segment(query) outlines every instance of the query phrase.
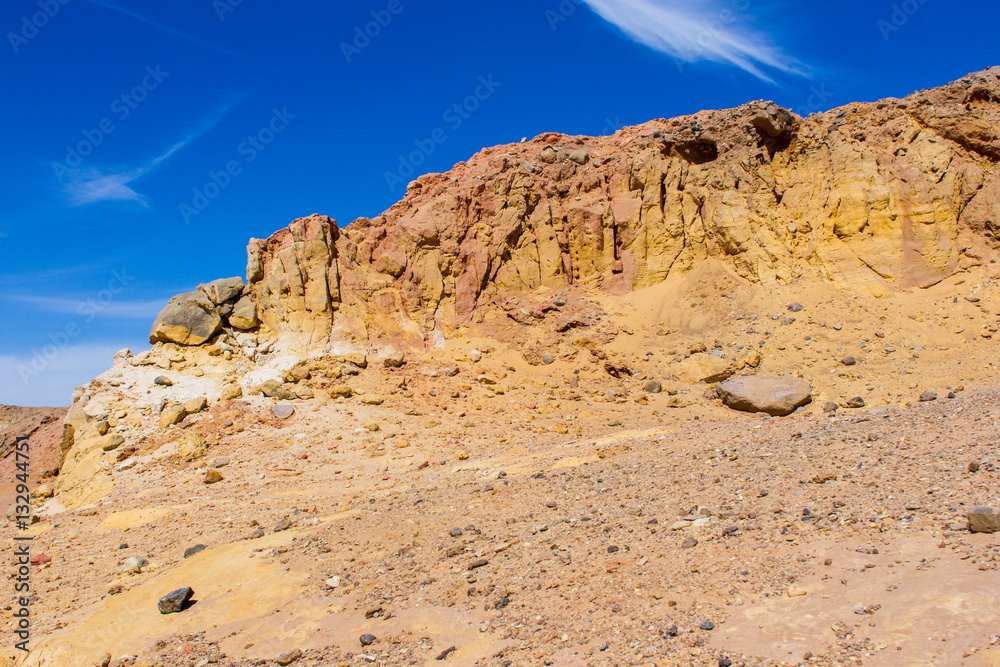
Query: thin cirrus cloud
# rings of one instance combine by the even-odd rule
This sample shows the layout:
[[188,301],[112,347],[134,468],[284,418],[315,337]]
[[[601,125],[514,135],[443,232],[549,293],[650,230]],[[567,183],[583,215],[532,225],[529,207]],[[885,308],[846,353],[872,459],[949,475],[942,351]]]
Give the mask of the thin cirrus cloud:
[[99,168],[95,167],[79,168],[64,181],[63,188],[71,206],[75,207],[102,202],[114,202],[133,201],[145,207],[149,206],[149,201],[132,187],[132,183],[147,175],[165,161],[192,142],[209,131],[224,118],[227,112],[240,102],[238,101],[221,106],[195,130],[171,146],[163,153],[138,167],[122,168]]
[[633,40],[685,62],[709,61],[735,66],[765,81],[773,83],[773,79],[766,73],[768,69],[801,76],[807,75],[805,69],[798,61],[782,52],[766,35],[739,28],[738,13],[714,0],[695,2],[688,0],[581,0],[594,12],[617,27]]
[[164,32],[201,45],[225,54],[239,58],[242,57],[222,47],[221,47],[194,36],[175,29],[130,10],[99,0],[88,0],[91,4],[129,17],[153,27]]
[[21,294],[4,296],[3,299],[22,303],[36,310],[51,313],[70,315],[93,314],[104,318],[120,320],[150,320],[156,316],[166,303],[166,299],[143,301],[113,301],[109,303]]

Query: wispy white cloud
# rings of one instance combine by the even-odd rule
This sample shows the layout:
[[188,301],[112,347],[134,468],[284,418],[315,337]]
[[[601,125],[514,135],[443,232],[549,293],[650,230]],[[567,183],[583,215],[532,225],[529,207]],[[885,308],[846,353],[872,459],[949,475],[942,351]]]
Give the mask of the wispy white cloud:
[[[30,406],[66,406],[70,404],[73,390],[77,386],[85,384],[109,368],[116,353],[124,345],[111,343],[93,343],[46,349],[35,350],[19,354],[0,354],[0,377],[6,378],[0,385],[0,404]],[[149,347],[136,342],[133,352],[138,352]]]
[[106,201],[134,201],[148,207],[148,201],[128,185],[144,173],[143,169],[133,169],[117,172],[104,173],[97,168],[80,168],[77,176],[69,178],[65,184],[65,192],[69,197],[71,205],[78,206]]
[[14,295],[4,295],[2,299],[21,303],[36,310],[52,313],[78,315],[82,312],[93,313],[102,317],[123,320],[152,320],[167,303],[168,299],[127,302],[118,301],[97,303],[80,300],[32,295],[16,294]]
[[145,206],[150,205],[145,197],[136,191],[131,184],[146,175],[183,148],[209,131],[223,119],[227,112],[239,103],[244,96],[240,96],[237,100],[220,106],[195,129],[179,141],[170,146],[166,151],[138,167],[115,168],[103,167],[89,167],[72,170],[64,180],[64,191],[68,198],[71,206],[81,206],[100,202],[119,201],[133,201]]
[[190,41],[225,54],[239,58],[240,56],[224,48],[194,36],[175,29],[130,10],[99,0],[87,0],[92,4],[121,14],[152,26],[164,32]]
[[802,64],[785,54],[766,35],[740,27],[739,12],[730,5],[712,0],[581,0],[597,14],[620,29],[630,38],[651,48],[688,63],[707,61],[735,66],[765,81],[774,82],[765,70],[769,69],[796,75],[805,75],[806,71]]

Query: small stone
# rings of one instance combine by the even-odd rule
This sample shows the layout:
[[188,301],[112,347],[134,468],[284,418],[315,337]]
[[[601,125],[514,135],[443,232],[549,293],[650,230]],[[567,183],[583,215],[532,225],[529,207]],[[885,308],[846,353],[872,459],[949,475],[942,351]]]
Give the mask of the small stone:
[[220,456],[212,460],[209,465],[213,468],[222,468],[228,466],[230,463],[230,458],[227,456]]
[[164,409],[161,413],[159,424],[161,429],[165,429],[173,425],[180,423],[187,415],[186,411],[183,405],[174,405]]
[[573,151],[569,154],[569,159],[574,162],[580,165],[586,165],[590,161],[590,157],[587,151],[581,149]]
[[853,366],[857,364],[857,359],[851,356],[847,356],[842,358],[840,363],[845,366]]
[[287,404],[278,404],[272,406],[272,413],[277,419],[286,420],[293,416],[295,412],[294,406]]
[[141,556],[134,555],[127,559],[124,565],[126,571],[132,572],[137,574],[142,572],[142,569],[150,564],[147,559]]
[[153,381],[155,385],[160,386],[169,387],[173,386],[173,382],[165,376],[157,376]]
[[612,545],[607,548],[607,552],[610,554],[618,552],[621,549],[617,546]]
[[275,660],[279,665],[284,666],[292,664],[302,656],[302,650],[296,649],[291,651],[282,653],[277,656]]
[[700,623],[699,627],[703,630],[707,631],[711,631],[715,629],[715,624],[711,621],[706,620]]
[[648,393],[653,394],[657,394],[662,392],[662,385],[660,381],[656,380],[651,380],[645,385],[644,390]]
[[463,530],[460,528],[456,527],[449,530],[449,535],[452,537],[459,537],[463,535]]
[[474,570],[488,565],[488,560],[484,559],[476,559],[470,563],[467,567],[468,570]]
[[472,349],[469,354],[469,358],[472,363],[478,363],[482,358],[482,353],[476,349]]
[[384,396],[372,394],[373,395],[368,395],[361,399],[362,404],[376,406],[380,405],[386,401]]
[[698,540],[693,537],[689,536],[682,542],[681,547],[683,549],[690,549],[696,547],[698,544]]
[[546,365],[550,365],[555,362],[555,358],[550,354],[546,354],[541,357],[542,363]]
[[609,642],[605,641],[606,642],[603,642],[599,648],[599,651],[604,652],[608,650],[610,646]]
[[447,659],[449,655],[457,650],[457,646],[451,646],[440,653],[434,660],[441,661]]
[[224,480],[224,476],[215,468],[209,468],[206,472],[202,483],[209,484],[213,484]]
[[394,352],[383,357],[383,363],[386,368],[400,368],[405,362],[405,353],[401,352]]
[[336,385],[330,388],[329,393],[332,398],[350,398],[353,393],[352,389],[346,385]]
[[968,514],[969,528],[970,532],[977,533],[985,533],[990,534],[1000,532],[1000,509],[984,506],[979,506],[971,509]]
[[833,326],[833,329],[839,331],[843,329],[843,325],[839,323],[835,323]]
[[971,473],[975,473],[979,471],[980,467],[980,463],[976,461],[973,461],[968,464],[968,471]]
[[37,487],[32,491],[31,495],[36,498],[50,498],[54,495],[54,491],[53,487],[47,484],[42,484]]
[[184,403],[185,410],[189,414],[196,414],[206,409],[208,405],[207,397],[201,396],[190,400]]
[[831,401],[827,401],[822,408],[825,413],[833,413],[837,411],[839,407],[836,403]]
[[292,527],[292,521],[288,517],[284,517],[277,523],[273,529],[273,533],[281,532],[288,529]]
[[203,434],[193,431],[185,432],[177,448],[178,456],[185,461],[193,461],[204,456],[207,450],[207,442]]
[[107,442],[102,446],[103,451],[112,451],[116,449],[122,445],[125,441],[122,435],[116,434],[111,436]]
[[787,594],[789,598],[805,596],[808,592],[800,586],[794,584],[788,587]]
[[195,592],[189,587],[177,589],[160,598],[157,605],[158,610],[162,614],[177,613],[183,611]]
[[374,635],[370,634],[364,634],[360,636],[359,640],[362,646],[368,646],[374,643],[378,639]]
[[353,365],[361,369],[366,369],[368,364],[366,355],[362,353],[350,353],[344,356],[345,362]]
[[197,544],[184,551],[183,556],[184,558],[188,558],[197,554],[206,549],[206,545],[201,544]]
[[731,667],[733,663],[732,662],[729,658],[720,658],[719,661],[719,666],[722,667]]
[[855,397],[850,399],[846,402],[845,407],[853,409],[865,408],[865,400],[861,397]]
[[553,509],[558,507],[558,503],[554,500],[550,500],[545,502],[545,507]]
[[664,638],[670,638],[679,636],[680,631],[678,625],[673,625],[669,627],[664,631]]
[[244,395],[242,389],[238,384],[231,384],[224,387],[221,391],[221,400],[235,400],[240,398]]
[[796,302],[794,302],[787,305],[787,310],[791,312],[801,312],[804,308],[802,305]]
[[928,402],[935,401],[938,397],[936,391],[926,391],[921,394],[919,398],[919,402]]

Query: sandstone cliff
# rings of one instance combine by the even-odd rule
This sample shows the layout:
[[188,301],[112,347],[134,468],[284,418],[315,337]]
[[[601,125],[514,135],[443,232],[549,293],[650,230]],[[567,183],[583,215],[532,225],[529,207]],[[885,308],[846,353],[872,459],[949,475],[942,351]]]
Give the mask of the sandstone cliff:
[[[1000,142],[1000,68],[991,68],[940,88],[875,103],[859,103],[804,119],[769,102],[754,102],[733,110],[713,111],[626,128],[609,137],[572,137],[552,132],[518,144],[487,148],[445,174],[428,174],[411,183],[404,198],[378,218],[357,220],[343,229],[321,214],[298,220],[265,240],[251,240],[248,250],[247,287],[266,339],[276,338],[277,349],[301,351],[383,348],[424,349],[439,343],[458,326],[475,323],[483,308],[540,287],[573,287],[605,293],[621,293],[646,287],[689,272],[701,259],[718,258],[746,281],[774,285],[813,275],[855,293],[877,296],[901,289],[927,287],[978,262],[997,242]],[[187,344],[206,340],[221,327],[209,301],[198,296],[210,334],[190,336],[180,317],[180,334],[167,332],[171,312],[158,319],[153,339]]]

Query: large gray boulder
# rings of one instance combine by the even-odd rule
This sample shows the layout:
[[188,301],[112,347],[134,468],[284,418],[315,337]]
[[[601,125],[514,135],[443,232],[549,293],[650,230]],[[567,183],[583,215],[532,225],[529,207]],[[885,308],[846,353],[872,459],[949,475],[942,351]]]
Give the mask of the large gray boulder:
[[222,327],[222,321],[211,300],[201,291],[195,291],[174,296],[165,308],[159,313],[151,329],[150,336],[150,343],[163,342],[191,346],[200,345],[206,342],[218,333]]
[[231,325],[237,329],[246,330],[251,330],[256,328],[259,323],[256,306],[253,300],[248,296],[243,296],[235,305],[232,311],[228,316],[228,320]]
[[799,407],[812,401],[812,389],[808,382],[794,377],[752,376],[746,376],[731,379],[719,385],[717,391],[724,404],[731,409],[755,413],[763,412],[773,416],[784,416],[792,413]]
[[244,283],[242,278],[238,277],[219,279],[206,284],[199,285],[198,289],[206,294],[215,305],[220,305],[238,298],[242,293],[244,289]]

